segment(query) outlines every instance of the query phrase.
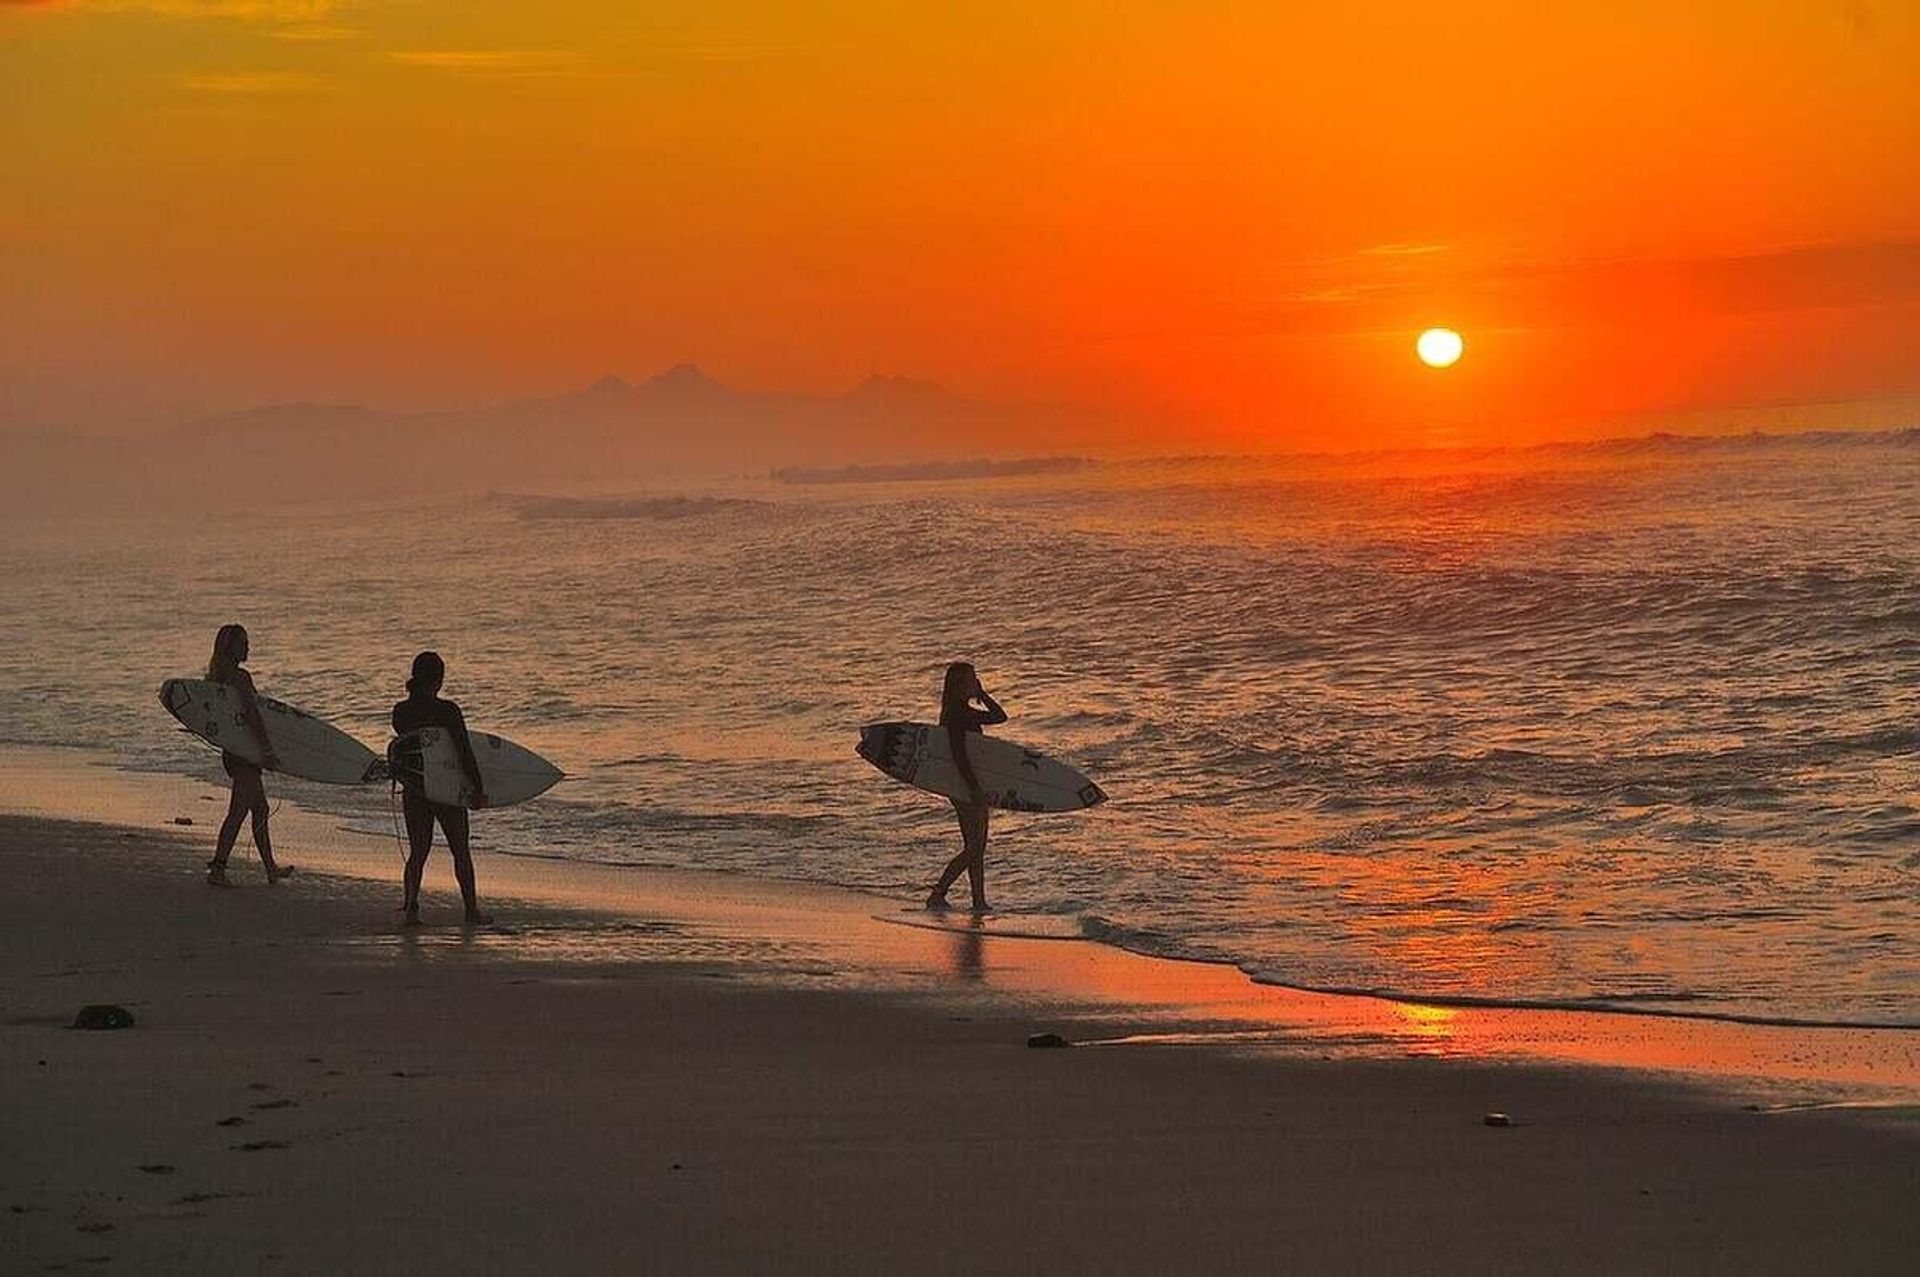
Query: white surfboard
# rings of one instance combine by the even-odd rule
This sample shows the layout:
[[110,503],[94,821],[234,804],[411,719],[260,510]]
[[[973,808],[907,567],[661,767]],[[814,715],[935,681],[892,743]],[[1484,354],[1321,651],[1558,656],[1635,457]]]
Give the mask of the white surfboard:
[[[475,795],[451,734],[442,727],[427,727],[393,738],[388,747],[388,766],[392,775],[407,786],[419,788],[429,802],[451,806],[471,807]],[[469,730],[469,737],[490,807],[507,806],[533,799],[564,778],[562,772],[542,757],[515,743],[493,734]]]
[[[361,784],[377,778],[380,761],[373,751],[340,729],[304,711],[266,695],[257,695],[261,718],[278,759],[277,772],[329,784]],[[162,683],[158,695],[163,706],[192,734],[255,765],[260,765],[264,752],[245,718],[238,689],[203,679],[173,678]]]
[[[1077,811],[1105,801],[1107,795],[1083,773],[1040,752],[997,737],[971,732],[967,737],[968,757],[990,807],[1028,813]],[[969,797],[968,788],[951,756],[946,728],[914,722],[889,722],[863,726],[856,752],[888,776],[928,792],[964,801]]]

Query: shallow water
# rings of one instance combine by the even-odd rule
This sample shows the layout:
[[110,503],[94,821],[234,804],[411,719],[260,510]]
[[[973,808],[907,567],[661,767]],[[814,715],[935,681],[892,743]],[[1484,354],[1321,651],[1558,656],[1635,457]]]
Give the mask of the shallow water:
[[[220,621],[248,623],[259,686],[379,744],[412,652],[437,647],[471,722],[541,750],[573,777],[543,800],[481,818],[483,848],[802,877],[914,897],[958,841],[941,802],[890,783],[852,754],[861,722],[934,716],[942,663],[969,656],[1014,717],[1002,733],[1075,762],[1113,797],[1081,816],[997,816],[989,880],[1003,908],[1080,917],[1093,934],[1148,951],[1231,959],[1263,979],[1311,987],[1841,1022],[1920,1024],[1916,682],[1920,664],[1920,448],[1910,436],[1695,444],[1677,441],[1476,456],[1126,464],[984,481],[803,486],[753,480],[568,504],[496,498],[443,506],[3,524],[0,739],[112,747],[129,767],[216,776],[214,756],[174,728],[153,695],[162,677],[195,671]],[[387,794],[281,783],[275,791],[385,833]]]

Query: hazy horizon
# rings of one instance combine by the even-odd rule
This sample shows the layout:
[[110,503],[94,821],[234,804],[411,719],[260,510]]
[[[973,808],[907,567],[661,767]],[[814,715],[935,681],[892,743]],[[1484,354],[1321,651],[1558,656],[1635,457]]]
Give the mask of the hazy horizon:
[[[723,384],[758,395],[831,397],[876,372],[935,382],[979,404],[1072,404],[1116,422],[1114,447],[1271,451],[1512,442],[1603,432],[1613,421],[1907,397],[1920,385],[1920,16],[1907,6],[1798,0],[1757,12],[1733,1],[1545,14],[1487,0],[1307,14],[1257,5],[983,6],[935,13],[864,2],[817,14],[756,2],[656,7],[643,16],[597,0],[533,14],[511,4],[188,0],[10,0],[0,12],[0,180],[17,198],[0,217],[0,428],[140,431],[265,404],[345,400],[395,412],[460,411],[564,393],[602,374],[697,363]],[[1443,371],[1414,359],[1413,337],[1431,325],[1463,333],[1467,356]]]

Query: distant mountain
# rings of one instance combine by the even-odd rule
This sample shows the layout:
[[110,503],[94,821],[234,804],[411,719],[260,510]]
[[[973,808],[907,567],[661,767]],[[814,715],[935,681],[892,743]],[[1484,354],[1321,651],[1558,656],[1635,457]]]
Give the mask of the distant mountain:
[[577,484],[638,485],[664,475],[743,474],[856,466],[912,466],[964,457],[998,460],[1097,446],[1106,419],[1086,410],[1045,406],[982,404],[926,380],[876,374],[840,394],[819,396],[766,395],[727,387],[692,363],[681,363],[635,383],[614,374],[559,395],[511,400],[473,410],[393,412],[351,403],[303,402],[276,404],[199,419],[151,440],[41,440],[30,451],[51,502],[84,495],[121,503],[209,501],[207,476],[219,476],[220,506],[320,498],[359,499]]

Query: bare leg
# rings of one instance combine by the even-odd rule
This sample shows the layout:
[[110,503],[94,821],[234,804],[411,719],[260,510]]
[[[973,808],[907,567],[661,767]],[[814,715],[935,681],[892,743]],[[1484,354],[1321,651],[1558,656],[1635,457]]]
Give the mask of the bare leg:
[[253,780],[254,795],[250,808],[254,841],[267,875],[269,883],[276,882],[292,871],[276,865],[272,851],[269,823],[271,811],[259,773],[255,773]]
[[983,805],[964,810],[961,819],[965,848],[966,868],[969,878],[974,912],[985,913],[989,908],[985,892],[984,856],[988,835],[988,808]]
[[240,828],[251,807],[246,788],[238,774],[232,778],[229,808],[218,833],[215,854],[208,868],[208,882],[217,885],[227,885],[226,866]]
[[266,800],[261,770],[231,756],[222,758],[231,782],[229,807],[217,837],[215,856],[209,865],[208,882],[217,885],[227,885],[226,868],[242,822],[251,814],[256,844],[269,868],[269,878],[272,879],[270,842],[265,828],[269,810]]
[[963,849],[948,862],[930,893],[926,903],[928,908],[942,908],[946,906],[946,895],[953,882],[968,868],[970,857],[970,844],[968,838],[968,808],[956,801],[954,807],[958,818],[963,840]]
[[468,812],[463,808],[439,807],[436,812],[453,856],[456,878],[462,895],[466,920],[470,925],[489,925],[494,919],[480,911],[477,901],[475,873],[470,850],[470,829]]
[[433,812],[424,799],[407,792],[403,799],[403,810],[409,845],[409,853],[403,876],[403,911],[407,925],[418,924],[418,898],[426,861],[431,850],[433,831]]

